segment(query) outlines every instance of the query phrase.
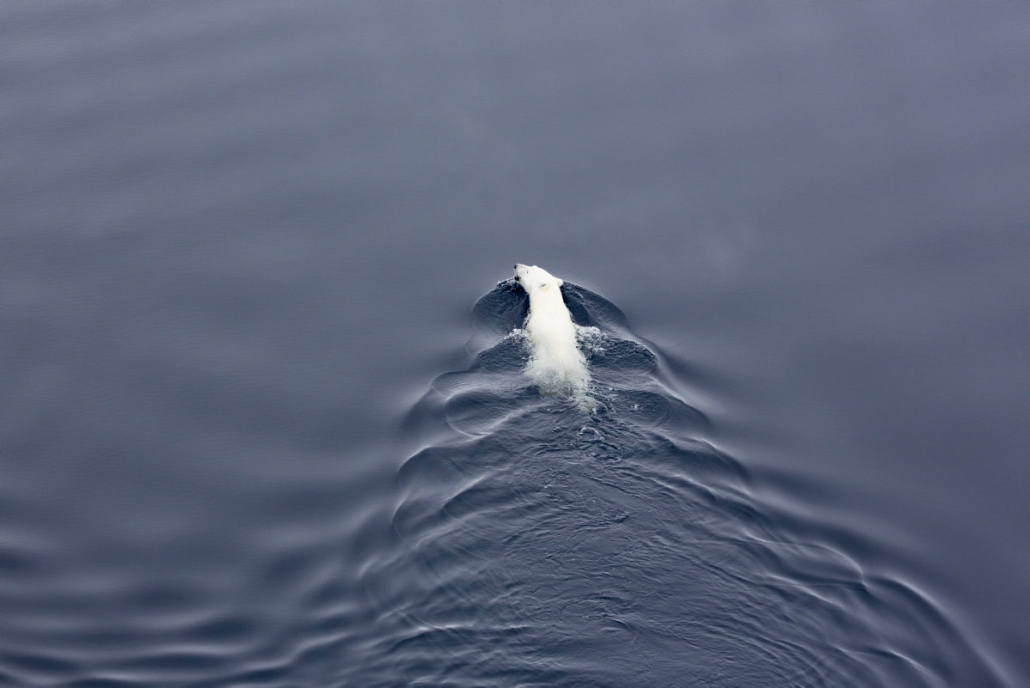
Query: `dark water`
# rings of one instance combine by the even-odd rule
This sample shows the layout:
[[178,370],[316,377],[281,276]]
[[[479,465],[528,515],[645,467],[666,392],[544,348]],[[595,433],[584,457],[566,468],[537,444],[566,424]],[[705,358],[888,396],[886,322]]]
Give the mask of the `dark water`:
[[[884,3],[523,3],[0,3],[0,686],[1028,686],[1030,670],[1030,6],[1022,2],[889,5]],[[536,263],[566,280],[565,297],[585,334],[597,411],[537,392],[522,373],[525,296],[506,281],[514,262]]]

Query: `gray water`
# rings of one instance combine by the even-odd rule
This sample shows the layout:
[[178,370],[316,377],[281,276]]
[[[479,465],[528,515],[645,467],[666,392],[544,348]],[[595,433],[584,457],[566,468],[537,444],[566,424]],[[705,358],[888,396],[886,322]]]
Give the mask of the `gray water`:
[[[548,3],[8,2],[0,7],[0,686],[1028,686],[1030,658],[1030,7],[1025,3]],[[508,281],[513,262],[538,264],[561,278],[594,378],[595,411],[538,392],[523,374],[525,294]]]

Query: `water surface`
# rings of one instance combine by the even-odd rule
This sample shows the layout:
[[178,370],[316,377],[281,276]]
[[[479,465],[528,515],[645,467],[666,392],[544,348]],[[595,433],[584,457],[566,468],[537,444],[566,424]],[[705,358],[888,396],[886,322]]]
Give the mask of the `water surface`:
[[[1030,451],[1030,194],[1030,13],[1024,2],[896,7],[871,4],[555,4],[3,3],[0,16],[0,683],[21,686],[763,685],[1024,686],[1029,682]],[[521,372],[523,296],[504,285],[513,262],[535,263],[567,281],[566,297],[586,337],[599,412],[539,394]]]

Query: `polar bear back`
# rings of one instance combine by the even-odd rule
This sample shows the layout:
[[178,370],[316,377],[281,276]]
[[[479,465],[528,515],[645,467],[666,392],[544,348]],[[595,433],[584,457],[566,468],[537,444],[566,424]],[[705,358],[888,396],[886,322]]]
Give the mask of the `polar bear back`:
[[589,380],[585,359],[578,347],[576,329],[561,293],[563,281],[539,267],[517,264],[515,268],[516,278],[530,296],[530,307],[525,329],[532,346],[532,354],[527,372],[542,387],[571,387],[574,392],[584,393]]

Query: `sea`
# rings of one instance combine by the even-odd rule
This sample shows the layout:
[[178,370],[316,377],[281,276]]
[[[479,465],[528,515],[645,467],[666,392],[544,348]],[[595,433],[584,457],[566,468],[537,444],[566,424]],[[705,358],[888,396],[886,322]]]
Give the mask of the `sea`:
[[[0,686],[15,688],[743,687],[1027,688],[1030,684],[1030,3],[1012,0],[985,2],[603,2],[6,0],[0,4]],[[527,375],[526,294],[511,278],[514,263],[537,265],[558,277],[590,371],[590,405],[540,387]]]

